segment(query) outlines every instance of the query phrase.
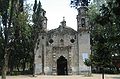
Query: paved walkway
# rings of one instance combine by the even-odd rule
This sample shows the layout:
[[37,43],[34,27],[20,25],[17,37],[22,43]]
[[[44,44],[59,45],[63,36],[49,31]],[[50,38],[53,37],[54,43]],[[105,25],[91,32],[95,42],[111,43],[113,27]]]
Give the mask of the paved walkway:
[[[78,75],[68,76],[49,76],[43,75],[39,75],[35,77],[33,77],[30,75],[26,75],[12,76],[7,76],[7,79],[102,79],[101,76],[101,74],[94,74],[90,77],[86,77],[82,75]],[[116,75],[107,75],[106,73],[105,78],[106,79],[120,79],[120,74]],[[1,76],[0,78],[1,79]]]

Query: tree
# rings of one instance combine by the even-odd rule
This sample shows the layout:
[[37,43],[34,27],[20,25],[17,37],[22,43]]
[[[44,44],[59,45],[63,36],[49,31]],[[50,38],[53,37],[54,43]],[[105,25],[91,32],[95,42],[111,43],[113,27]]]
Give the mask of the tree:
[[[4,27],[4,32],[3,30],[4,34],[4,44],[3,42],[4,46],[3,48],[4,56],[3,60],[4,59],[3,61],[2,72],[2,79],[6,79],[6,72],[8,63],[9,53],[10,48],[8,47],[9,45],[9,29],[11,26],[11,22],[13,9],[11,8],[13,8],[13,4],[14,0],[11,1],[11,7],[10,12],[10,16],[8,16],[9,0],[2,0],[1,3],[1,7],[0,5],[1,9],[0,10],[2,18],[2,22]],[[7,25],[8,23],[8,27]]]
[[[7,13],[3,13],[5,12],[4,11],[4,10],[0,8],[0,14],[2,17],[2,26],[0,26],[0,52],[1,50],[0,55],[1,56],[0,59],[1,60],[0,62],[4,64],[0,65],[3,67],[3,73],[4,79],[5,79],[6,75],[7,69],[10,70],[10,74],[13,74],[15,68],[17,68],[17,69],[21,74],[25,74],[25,70],[26,68],[30,70],[32,70],[28,72],[32,72],[33,68],[34,58],[34,49],[36,41],[38,37],[38,35],[42,28],[43,15],[45,11],[41,8],[41,4],[40,1],[37,5],[37,0],[35,0],[35,4],[36,8],[34,8],[33,19],[34,25],[29,24],[29,21],[28,16],[29,18],[28,10],[29,9],[24,6],[23,5],[23,0],[10,0],[9,5],[8,3]],[[5,48],[3,48],[7,45],[8,50],[7,51],[7,56],[4,58],[4,57],[5,51],[4,53]],[[4,32],[6,34],[8,38],[7,39],[7,44],[5,44]],[[2,60],[5,59],[6,57],[6,60],[7,58],[5,66],[4,63],[5,61]],[[21,72],[19,71],[20,69],[21,67],[23,71]],[[4,5],[0,6],[0,7],[4,8]],[[7,17],[6,19],[5,14],[8,16]],[[3,1],[2,3],[6,1],[1,0]],[[7,29],[7,32],[4,30]],[[6,24],[6,29],[5,27]],[[4,16],[2,15],[4,14]],[[8,27],[9,26],[11,27]]]
[[[112,63],[112,57],[111,59],[112,53],[113,55],[116,51],[120,51],[119,50],[115,48],[119,48],[118,43],[120,43],[120,41],[118,41],[119,37],[119,28],[120,22],[119,24],[118,19],[120,19],[120,17],[118,17],[119,13],[118,14],[119,9],[118,6],[120,5],[116,6],[115,5],[120,3],[116,1],[118,0],[113,0],[115,1],[107,1],[107,4],[103,4],[98,12],[94,18],[92,17],[90,17],[92,26],[91,29],[91,39],[92,51],[92,55],[91,60],[93,64],[97,66],[101,66],[104,72],[104,67],[108,65],[111,65]],[[103,62],[102,59],[105,59]],[[104,74],[103,77],[104,79]],[[108,63],[109,62],[111,63]]]
[[[90,64],[92,64],[90,59],[85,59],[84,64],[89,67],[92,65]],[[91,76],[91,72],[89,70],[87,76]]]
[[3,42],[1,42],[2,44],[2,48],[0,48],[4,51],[2,51],[3,53],[3,57],[2,72],[2,79],[6,79],[6,74],[8,66],[9,57],[11,50],[13,46],[12,41],[14,39],[11,39],[11,33],[12,35],[11,31],[13,15],[14,5],[18,2],[14,0],[0,0],[0,5],[1,3],[0,8],[0,13],[2,17],[2,22],[3,26],[2,30],[3,28],[1,36]]
[[100,5],[101,7],[103,3],[104,5],[107,0],[93,0],[92,4],[94,4],[99,11],[100,7]]
[[84,65],[85,64],[87,66],[91,66],[91,60],[89,59],[85,59]]
[[[13,49],[11,54],[10,57],[11,60],[9,62],[10,70],[12,71],[10,71],[12,74],[13,68],[17,67],[18,71],[19,71],[20,66],[23,70],[23,74],[25,72],[26,64],[30,62],[32,58],[31,55],[31,51],[32,47],[31,42],[32,41],[31,38],[31,33],[32,35],[31,30],[32,30],[31,27],[28,22],[28,14],[25,10],[22,12],[20,12],[16,15],[14,15],[13,23],[14,27],[13,29],[14,29],[13,35],[14,39],[13,43],[14,49]],[[15,62],[14,62],[11,61],[16,60]],[[13,67],[13,62],[14,64],[14,65]]]
[[96,45],[94,52],[92,52],[92,55],[91,60],[93,65],[98,67],[102,69],[102,78],[104,79],[104,68],[109,65],[111,64],[111,52],[109,50],[107,45],[106,44],[106,39],[102,38],[104,37],[102,36],[98,34],[98,36],[97,34],[95,39],[96,43],[95,45]]
[[41,30],[42,32],[43,26],[42,28],[43,15],[45,11],[42,9],[42,6],[40,0],[37,6],[36,2],[37,4],[37,1],[35,0],[35,3],[33,7],[33,14],[32,18],[34,25],[33,23],[34,32],[36,36],[35,37],[35,41],[38,37],[38,33],[39,34]]
[[[21,73],[19,74],[27,74],[25,68],[26,68],[30,71],[28,72],[33,72],[29,70],[32,68],[31,67],[31,63],[34,63],[32,62],[33,60],[33,45],[32,40],[33,42],[32,38],[33,40],[32,35],[32,27],[29,23],[29,17],[28,19],[29,15],[28,10],[31,10],[27,8],[31,6],[27,5],[25,5],[23,9],[23,11],[20,11],[18,6],[20,5],[18,4],[16,4],[16,6],[14,10],[14,14],[12,23],[13,25],[12,30],[13,44],[13,48],[11,52],[9,57],[10,57],[9,61],[9,65],[10,71],[9,71],[11,75],[14,75],[14,73],[13,69],[17,68],[17,71]],[[19,71],[20,69],[21,67],[23,71]],[[15,60],[14,62],[12,61]]]
[[71,6],[77,8],[81,6],[88,6],[90,2],[90,0],[71,0],[71,3],[70,1]]

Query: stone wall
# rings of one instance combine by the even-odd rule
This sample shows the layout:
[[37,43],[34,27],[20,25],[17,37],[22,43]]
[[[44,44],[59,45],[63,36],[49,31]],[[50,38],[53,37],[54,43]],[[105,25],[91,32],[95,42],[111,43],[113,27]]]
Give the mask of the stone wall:
[[90,34],[87,32],[83,32],[85,33],[79,33],[78,36],[78,43],[79,47],[78,45],[79,49],[78,47],[79,53],[79,74],[82,74],[82,72],[91,71],[90,67],[87,67],[84,63],[85,58],[88,58],[91,53],[90,48]]

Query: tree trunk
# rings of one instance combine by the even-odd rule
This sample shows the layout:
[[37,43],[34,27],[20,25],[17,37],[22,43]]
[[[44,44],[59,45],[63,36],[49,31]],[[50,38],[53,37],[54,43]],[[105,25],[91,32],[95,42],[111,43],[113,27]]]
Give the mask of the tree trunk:
[[44,76],[44,46],[42,44],[42,73]]
[[23,76],[25,74],[26,62],[24,59],[23,63],[22,68],[23,66]]
[[8,66],[8,57],[7,48],[5,48],[5,50],[4,61],[2,69],[2,79],[6,79],[6,75]]
[[32,67],[33,77],[35,77],[35,62],[34,64],[35,60],[35,56],[34,51],[33,49],[33,59],[31,63],[32,63]]
[[14,66],[12,65],[14,65],[13,60],[12,58],[13,58],[12,54],[8,55],[12,57],[10,57],[9,58],[8,64],[10,75],[12,75],[13,70]]
[[102,79],[104,79],[104,66],[102,69]]
[[12,75],[13,69],[14,68],[13,65],[15,64],[11,63],[10,66],[10,75]]
[[5,36],[5,46],[4,51],[5,49],[4,54],[5,52],[4,56],[4,60],[2,70],[2,77],[0,78],[5,79],[6,79],[6,75],[8,66],[8,62],[9,56],[7,45],[8,47],[8,40],[9,42],[8,38],[9,34],[9,29],[11,26],[12,17],[13,13],[13,6],[14,0],[12,0],[11,3],[10,17],[9,19],[8,28],[7,26],[7,22],[5,28],[5,34],[4,32]]
[[17,64],[17,71],[20,72],[19,66]]

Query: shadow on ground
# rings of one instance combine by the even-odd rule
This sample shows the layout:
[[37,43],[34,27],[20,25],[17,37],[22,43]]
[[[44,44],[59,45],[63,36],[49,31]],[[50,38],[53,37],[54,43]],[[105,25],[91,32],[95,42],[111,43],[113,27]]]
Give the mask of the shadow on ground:
[[120,79],[120,77],[110,77],[113,79]]

